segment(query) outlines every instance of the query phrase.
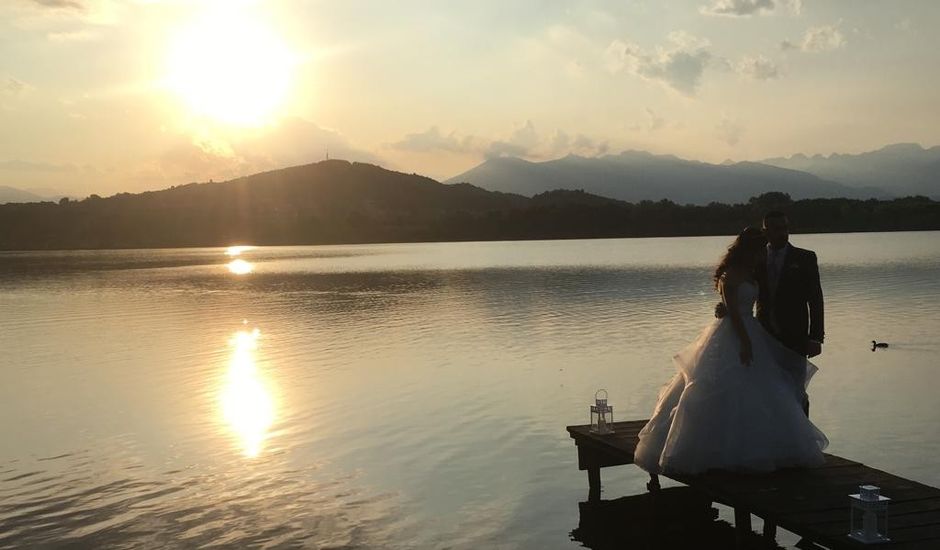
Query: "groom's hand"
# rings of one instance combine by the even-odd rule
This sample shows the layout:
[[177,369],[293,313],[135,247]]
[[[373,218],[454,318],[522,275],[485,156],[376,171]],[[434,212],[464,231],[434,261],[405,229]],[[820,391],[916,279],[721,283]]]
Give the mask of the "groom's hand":
[[807,346],[806,353],[809,358],[815,357],[821,354],[822,349],[821,347],[821,343],[814,341],[808,341]]
[[724,318],[727,314],[727,308],[723,302],[716,303],[714,314],[716,318],[720,319]]

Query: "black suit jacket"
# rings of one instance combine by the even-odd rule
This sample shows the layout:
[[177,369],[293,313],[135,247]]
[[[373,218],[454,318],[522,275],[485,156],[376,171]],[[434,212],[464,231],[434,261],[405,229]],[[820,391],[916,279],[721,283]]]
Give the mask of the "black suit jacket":
[[763,326],[787,347],[805,356],[808,342],[812,339],[821,343],[824,337],[824,307],[816,254],[813,251],[797,248],[789,244],[778,281],[776,292],[772,297],[767,282],[767,269],[766,262],[761,262],[758,267],[757,274],[760,290],[760,294],[756,309],[757,317]]

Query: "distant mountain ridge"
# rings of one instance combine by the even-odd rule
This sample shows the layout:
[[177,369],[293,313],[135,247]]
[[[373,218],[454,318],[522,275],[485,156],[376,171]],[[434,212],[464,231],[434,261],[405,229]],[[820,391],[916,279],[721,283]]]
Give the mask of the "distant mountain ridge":
[[777,191],[789,194],[793,199],[816,198],[886,198],[891,196],[888,192],[872,186],[856,187],[825,179],[803,171],[753,162],[717,164],[686,160],[670,155],[656,155],[642,151],[626,151],[620,154],[589,158],[571,155],[558,159],[541,162],[533,162],[513,157],[503,157],[490,159],[466,172],[449,179],[445,183],[468,183],[485,189],[529,196],[556,189],[582,189],[588,193],[630,202],[667,199],[682,204],[707,204],[711,202],[735,203],[763,193]]
[[[630,203],[577,190],[558,190],[540,193],[533,197],[490,191],[468,184],[446,185],[423,176],[390,171],[374,165],[334,160],[251,175],[226,182],[195,183],[139,194],[121,193],[105,199],[94,194],[87,199],[0,204],[0,250],[142,248],[229,246],[234,244],[283,245],[489,240],[546,239],[735,234],[744,225],[755,223],[770,209],[786,209],[806,232],[940,230],[940,203],[924,198],[865,201],[841,198],[794,201],[786,193],[775,192],[737,197],[733,204],[681,205],[665,200]],[[792,172],[773,167],[768,169],[786,174]],[[5,268],[0,254],[0,276]]]
[[16,203],[35,202],[42,201],[43,197],[31,192],[16,188],[13,187],[0,185],[0,204],[7,203]]
[[895,196],[921,195],[940,200],[940,146],[925,148],[915,143],[899,143],[886,146],[878,150],[859,154],[808,155],[799,154],[788,157],[771,158],[759,161],[765,164],[807,172],[822,178],[848,185],[878,187]]

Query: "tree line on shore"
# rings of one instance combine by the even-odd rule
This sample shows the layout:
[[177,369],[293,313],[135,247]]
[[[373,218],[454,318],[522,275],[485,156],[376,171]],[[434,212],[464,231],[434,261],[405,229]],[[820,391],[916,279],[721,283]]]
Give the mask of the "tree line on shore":
[[398,242],[733,235],[748,224],[758,224],[766,210],[786,210],[797,233],[923,230],[940,230],[940,202],[919,196],[887,200],[821,199],[791,200],[787,194],[770,192],[737,204],[680,205],[667,200],[630,203],[569,190],[552,191],[531,197],[492,192],[467,184],[447,185],[423,177],[388,171],[372,165],[337,160],[274,171],[222,183],[196,183],[153,192],[40,203],[15,203],[0,205],[0,250],[192,247],[196,246],[332,244]]

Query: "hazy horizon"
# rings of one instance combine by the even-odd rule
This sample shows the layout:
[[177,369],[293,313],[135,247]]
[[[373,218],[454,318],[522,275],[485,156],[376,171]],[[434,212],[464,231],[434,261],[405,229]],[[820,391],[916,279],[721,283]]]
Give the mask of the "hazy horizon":
[[446,180],[492,157],[509,155],[537,162],[574,154],[590,157],[632,149],[713,163],[818,154],[858,154],[896,143],[940,144],[940,111],[935,107],[937,37],[930,30],[940,22],[940,4],[925,0],[905,0],[889,4],[810,0],[686,0],[665,5],[653,2],[524,2],[450,5],[413,1],[391,4],[366,1],[340,5],[294,0],[13,0],[0,7],[4,67],[0,71],[0,185],[41,193],[80,196],[161,189],[194,181],[221,180],[331,158],[370,162],[391,169]]

